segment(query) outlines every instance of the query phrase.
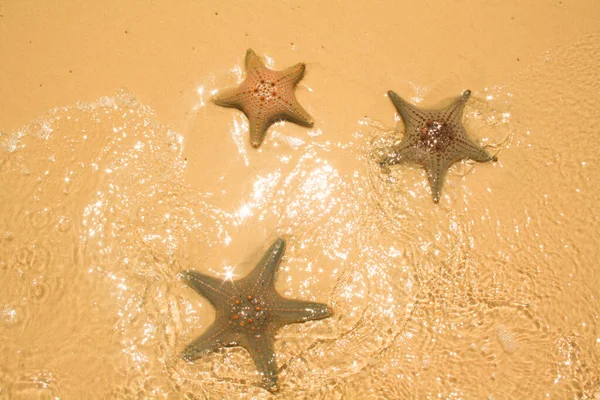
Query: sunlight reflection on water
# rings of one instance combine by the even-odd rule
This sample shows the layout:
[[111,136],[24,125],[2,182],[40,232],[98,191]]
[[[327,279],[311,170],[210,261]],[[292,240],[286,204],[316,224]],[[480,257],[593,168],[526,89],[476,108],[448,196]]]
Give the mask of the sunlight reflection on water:
[[[490,171],[480,167],[458,166],[451,173],[446,199],[454,206],[433,206],[422,172],[412,168],[397,168],[387,177],[380,175],[371,157],[372,148],[395,139],[400,133],[373,120],[362,120],[348,143],[311,143],[305,138],[323,134],[319,129],[307,130],[301,135],[287,124],[273,127],[263,153],[249,153],[245,117],[234,117],[229,134],[241,157],[235,161],[242,174],[217,171],[221,178],[213,192],[196,188],[183,179],[187,164],[182,158],[183,136],[156,123],[152,111],[124,91],[114,96],[51,111],[38,122],[0,138],[3,151],[2,186],[15,188],[16,197],[1,197],[5,209],[0,270],[4,287],[0,299],[2,356],[13,360],[0,368],[0,389],[15,396],[25,393],[77,396],[86,391],[126,397],[136,394],[161,398],[183,393],[202,393],[208,396],[246,395],[265,398],[270,395],[255,385],[261,380],[246,352],[238,348],[221,350],[187,365],[178,356],[182,346],[204,330],[214,319],[214,311],[206,300],[191,294],[175,275],[188,267],[226,279],[237,279],[248,272],[269,237],[282,235],[289,245],[278,275],[277,288],[282,295],[329,303],[335,316],[323,321],[288,326],[279,331],[275,345],[283,394],[302,397],[365,396],[375,393],[403,397],[414,393],[465,396],[481,383],[507,373],[499,365],[530,373],[531,360],[555,372],[556,385],[562,385],[590,364],[590,346],[597,346],[597,337],[587,325],[569,335],[547,321],[544,301],[564,290],[564,280],[542,273],[522,255],[540,248],[515,249],[514,238],[532,233],[526,221],[502,230],[494,212],[494,201],[482,206],[474,198],[491,195],[484,185],[465,190],[465,181],[475,181]],[[480,139],[504,149],[510,115],[499,88],[492,99],[477,98],[467,111],[467,126],[489,136]],[[538,355],[550,346],[556,347],[556,362]],[[582,296],[593,297],[592,290],[574,282]],[[500,232],[492,241],[486,232]],[[200,100],[208,93],[199,87]],[[594,336],[593,345],[582,340]]]

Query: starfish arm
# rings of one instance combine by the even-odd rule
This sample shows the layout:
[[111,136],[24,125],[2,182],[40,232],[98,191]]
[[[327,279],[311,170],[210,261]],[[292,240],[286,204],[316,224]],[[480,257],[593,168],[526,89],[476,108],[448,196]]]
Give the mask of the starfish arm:
[[261,70],[266,68],[256,53],[252,49],[248,49],[246,53],[245,61],[246,71],[247,75],[253,75],[251,76],[261,75]]
[[229,327],[229,323],[217,323],[217,321],[208,327],[207,331],[185,347],[181,354],[184,359],[190,362],[207,354],[219,348],[231,345],[236,342],[236,335],[228,331]]
[[428,119],[426,113],[411,104],[407,102],[394,92],[390,90],[388,91],[388,95],[395,107],[397,111],[400,115],[406,127],[406,131],[409,132],[409,124],[413,121],[418,121],[421,123],[426,123]]
[[281,298],[281,301],[269,308],[273,316],[273,323],[278,327],[294,323],[302,323],[308,321],[322,319],[331,316],[332,312],[331,308],[326,304]]
[[249,129],[250,141],[252,146],[256,148],[260,146],[266,135],[266,133],[272,121],[270,121],[264,110],[260,110],[255,113],[247,113],[245,112],[248,117],[249,123]]
[[496,156],[491,156],[486,150],[474,143],[469,139],[465,136],[462,140],[458,141],[457,146],[456,144],[457,151],[460,155],[460,159],[468,158],[478,162],[482,162],[497,161]]
[[205,297],[215,306],[225,300],[230,299],[233,295],[228,286],[231,283],[225,282],[221,279],[213,277],[191,270],[187,270],[180,273],[180,276],[183,281],[197,292]]
[[462,117],[462,113],[464,109],[465,105],[470,97],[472,91],[466,90],[447,107],[441,111],[442,115],[448,120],[453,120],[459,123]]
[[277,83],[284,85],[289,84],[295,86],[303,77],[305,73],[306,65],[303,63],[299,63],[282,71],[281,72],[281,77],[277,79]]
[[219,106],[236,108],[242,110],[243,104],[247,99],[248,93],[243,90],[239,87],[227,89],[221,93],[217,93],[213,98],[213,102]]
[[285,251],[286,244],[285,240],[279,238],[273,242],[273,243],[254,269],[244,280],[251,282],[251,292],[256,293],[258,292],[263,293],[268,290],[274,290],[275,275]]
[[[290,98],[286,99],[282,98],[278,98],[278,103],[282,110],[282,118],[306,127],[313,127],[314,122],[308,113],[299,103],[293,94]],[[285,70],[280,72],[280,76],[275,82],[280,86],[289,87],[291,91],[302,78],[305,72],[305,63],[299,63]]]
[[308,113],[300,104],[294,96],[288,101],[282,98],[278,98],[277,102],[279,106],[282,110],[280,115],[282,119],[285,119],[300,125],[308,127],[311,127],[315,124],[311,117]]
[[273,342],[273,337],[271,333],[267,331],[263,332],[264,333],[253,335],[248,335],[241,338],[240,343],[250,354],[258,370],[263,376],[263,382],[268,390],[275,393],[278,389],[278,369],[275,356]]
[[434,203],[438,203],[443,185],[445,175],[451,163],[447,163],[434,158],[428,163],[424,164],[430,186],[433,199]]

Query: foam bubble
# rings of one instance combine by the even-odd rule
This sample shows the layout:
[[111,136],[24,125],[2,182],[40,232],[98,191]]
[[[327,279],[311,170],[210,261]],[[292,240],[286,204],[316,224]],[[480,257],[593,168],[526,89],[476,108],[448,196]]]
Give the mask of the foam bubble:
[[518,350],[518,344],[513,334],[503,325],[499,325],[496,330],[497,337],[505,352],[511,354]]

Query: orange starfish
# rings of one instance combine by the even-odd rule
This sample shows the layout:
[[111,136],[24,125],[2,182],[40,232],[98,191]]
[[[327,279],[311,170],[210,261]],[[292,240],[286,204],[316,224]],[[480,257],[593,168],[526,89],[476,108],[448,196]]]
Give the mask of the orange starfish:
[[313,127],[313,121],[309,114],[303,109],[295,97],[294,90],[297,84],[303,77],[305,70],[305,63],[299,63],[283,71],[275,71],[266,67],[252,50],[248,48],[245,61],[247,73],[246,78],[238,87],[215,96],[214,101],[217,105],[237,108],[244,112],[249,119],[251,144],[255,147],[260,146],[270,125],[279,120],[287,120],[308,127]]

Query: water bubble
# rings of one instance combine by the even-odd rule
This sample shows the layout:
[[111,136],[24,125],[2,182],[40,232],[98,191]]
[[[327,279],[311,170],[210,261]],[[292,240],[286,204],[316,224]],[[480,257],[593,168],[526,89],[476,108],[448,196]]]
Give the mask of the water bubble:
[[0,308],[0,327],[11,328],[19,328],[24,329],[28,326],[30,318],[30,312],[28,308],[14,305],[6,305]]
[[44,208],[34,212],[30,214],[30,221],[33,228],[40,230],[47,226],[50,222],[52,218],[52,209],[48,208]]
[[62,216],[59,219],[57,227],[60,232],[66,232],[70,230],[72,225],[70,218]]
[[5,231],[2,235],[2,238],[3,240],[8,242],[13,240],[14,239],[14,235],[13,232],[9,231]]
[[496,330],[497,337],[504,350],[508,353],[512,354],[518,349],[518,345],[512,333],[508,331],[504,325],[499,325]]
[[35,281],[29,288],[27,296],[30,301],[36,304],[40,304],[46,301],[50,295],[51,291],[51,286],[45,281]]
[[39,243],[32,243],[27,245],[21,246],[14,256],[14,263],[18,266],[23,267],[34,272],[42,272],[48,267],[51,261],[51,253],[49,250]]
[[33,258],[33,253],[31,249],[27,248],[20,248],[15,254],[14,260],[16,264],[23,266],[27,266],[31,261]]

